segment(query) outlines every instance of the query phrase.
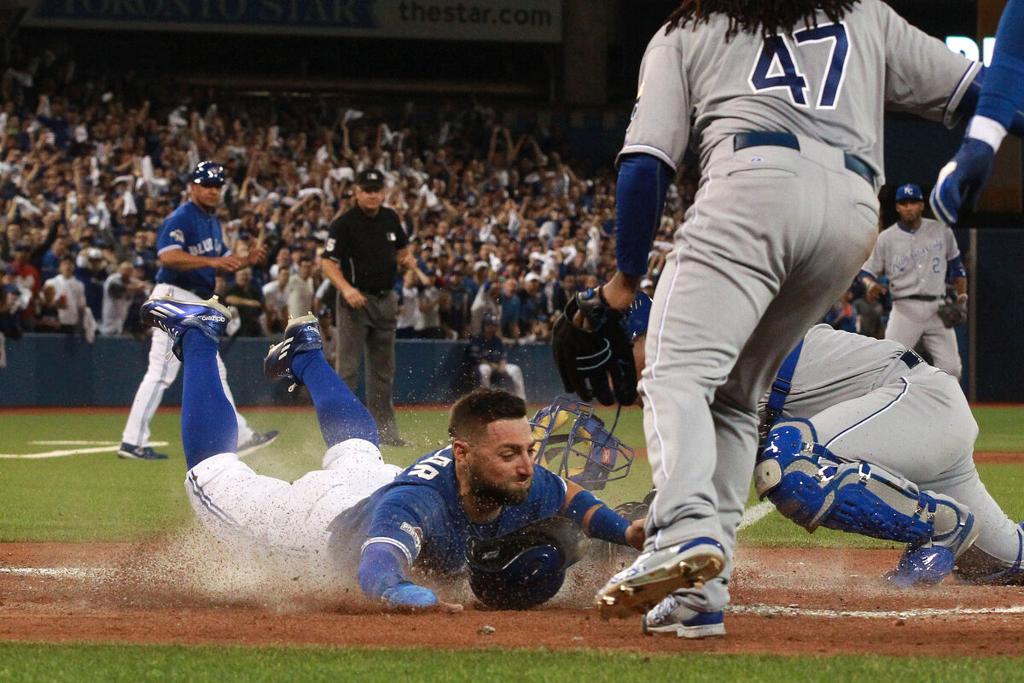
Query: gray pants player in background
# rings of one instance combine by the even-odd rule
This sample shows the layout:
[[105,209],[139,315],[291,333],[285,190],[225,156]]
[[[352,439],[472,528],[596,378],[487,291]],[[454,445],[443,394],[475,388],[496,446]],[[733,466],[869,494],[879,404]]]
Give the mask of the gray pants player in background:
[[886,106],[952,124],[976,106],[975,76],[982,69],[910,25],[880,0],[793,0],[771,3],[685,0],[650,41],[642,63],[636,106],[618,159],[616,276],[595,295],[615,311],[627,309],[647,268],[647,258],[668,187],[689,143],[693,113],[702,166],[701,185],[657,286],[646,350],[648,363],[641,380],[646,440],[657,493],[648,516],[645,552],[603,587],[596,598],[603,615],[622,616],[651,607],[673,590],[700,583],[721,572],[724,580],[707,584],[694,608],[713,613],[727,605],[730,561],[753,470],[758,426],[757,405],[787,354],[855,276],[877,237],[877,189],[883,182],[883,117]]
[[945,325],[939,315],[939,308],[945,299],[947,281],[955,286],[959,305],[967,307],[967,277],[953,231],[938,221],[922,218],[925,197],[918,185],[908,184],[897,188],[895,199],[900,220],[881,233],[871,254],[860,274],[867,290],[866,299],[875,302],[887,290],[876,281],[883,275],[889,277],[893,306],[884,337],[912,349],[920,342],[930,356],[935,366],[958,378],[961,374],[961,362],[954,329]]
[[[896,342],[869,338],[817,325],[806,334],[800,348],[788,357],[761,408],[766,437],[754,473],[758,493],[769,498],[783,515],[812,532],[820,526],[909,544],[888,580],[896,586],[934,585],[953,573],[959,581],[982,584],[1019,584],[1023,582],[1024,529],[1008,518],[981,482],[972,455],[978,428],[956,378],[922,361],[916,354]],[[644,630],[693,638],[724,634],[723,612],[700,612],[706,601],[699,590],[683,590],[668,597],[645,616]]]

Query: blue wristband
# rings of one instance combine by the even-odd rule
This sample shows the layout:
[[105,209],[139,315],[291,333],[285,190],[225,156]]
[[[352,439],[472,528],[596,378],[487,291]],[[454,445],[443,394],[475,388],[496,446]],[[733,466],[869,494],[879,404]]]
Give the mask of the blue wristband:
[[629,522],[623,517],[609,508],[589,491],[581,490],[573,498],[569,507],[562,515],[582,527],[587,512],[596,506],[599,506],[590,517],[587,533],[591,537],[622,545],[628,545],[625,535],[626,530],[629,526]]
[[589,536],[621,545],[628,545],[625,534],[630,524],[626,519],[607,506],[603,504],[592,515],[589,522]]

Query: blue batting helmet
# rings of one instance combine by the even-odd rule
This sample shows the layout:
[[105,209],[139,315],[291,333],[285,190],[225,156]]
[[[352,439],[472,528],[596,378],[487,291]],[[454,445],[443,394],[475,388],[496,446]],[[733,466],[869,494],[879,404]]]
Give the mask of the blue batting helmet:
[[542,604],[556,595],[564,582],[566,569],[582,557],[585,538],[574,523],[564,517],[552,517],[536,521],[518,530],[497,538],[489,539],[470,538],[465,556],[469,567],[469,582],[474,595],[485,605],[493,609],[522,610]]
[[589,490],[602,490],[607,482],[627,477],[634,458],[634,450],[624,444],[606,428],[603,421],[595,415],[591,406],[564,396],[558,396],[552,404],[538,411],[531,421],[534,438],[539,444],[536,456],[537,463]]
[[224,167],[220,164],[212,161],[207,160],[199,163],[191,174],[191,182],[205,187],[220,187],[224,185],[226,181],[226,175]]

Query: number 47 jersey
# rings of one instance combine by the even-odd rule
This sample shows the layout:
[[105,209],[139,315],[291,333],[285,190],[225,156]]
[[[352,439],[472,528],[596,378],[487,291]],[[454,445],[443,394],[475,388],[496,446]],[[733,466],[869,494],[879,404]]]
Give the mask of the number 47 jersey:
[[691,114],[695,114],[694,130],[699,136],[701,156],[705,166],[711,150],[728,136],[748,131],[779,131],[809,137],[859,157],[875,171],[879,184],[883,183],[883,121],[885,108],[913,113],[952,126],[958,121],[957,106],[981,66],[948,49],[942,42],[913,27],[880,0],[861,0],[836,24],[819,10],[817,27],[796,26],[791,33],[771,36],[740,32],[726,40],[729,21],[725,14],[713,13],[707,23],[688,23],[667,33],[662,26],[649,43],[642,64],[636,105],[621,154],[652,154],[675,169],[689,142]]
[[388,484],[337,517],[330,528],[330,547],[342,573],[355,577],[363,549],[372,543],[383,543],[398,549],[406,558],[410,566],[442,575],[454,575],[465,567],[466,544],[470,537],[492,538],[512,532],[534,521],[557,515],[565,502],[566,484],[561,478],[539,465],[535,465],[531,487],[526,500],[516,505],[505,505],[494,520],[485,524],[472,523],[466,516],[461,505],[453,455],[450,446],[420,458]]

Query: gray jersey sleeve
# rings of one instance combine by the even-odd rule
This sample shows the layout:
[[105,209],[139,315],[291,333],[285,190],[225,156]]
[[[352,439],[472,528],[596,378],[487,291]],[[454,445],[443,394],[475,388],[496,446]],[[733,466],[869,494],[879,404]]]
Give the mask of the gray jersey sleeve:
[[948,261],[960,256],[960,251],[955,236],[951,228],[945,225],[946,253],[946,260]]
[[636,104],[626,133],[624,145],[619,155],[642,153],[654,156],[675,169],[684,154],[689,140],[691,107],[681,48],[677,40],[671,40],[661,28],[649,43],[641,65]]
[[884,16],[886,60],[885,97],[888,109],[909,112],[929,119],[941,121],[948,127],[952,127],[960,120],[955,111],[968,87],[981,67],[949,49],[944,43],[911,25],[888,6],[880,3]]
[[868,259],[862,267],[862,270],[866,271],[876,278],[880,278],[886,274],[885,263],[885,244],[888,241],[882,238],[883,233],[879,237]]

